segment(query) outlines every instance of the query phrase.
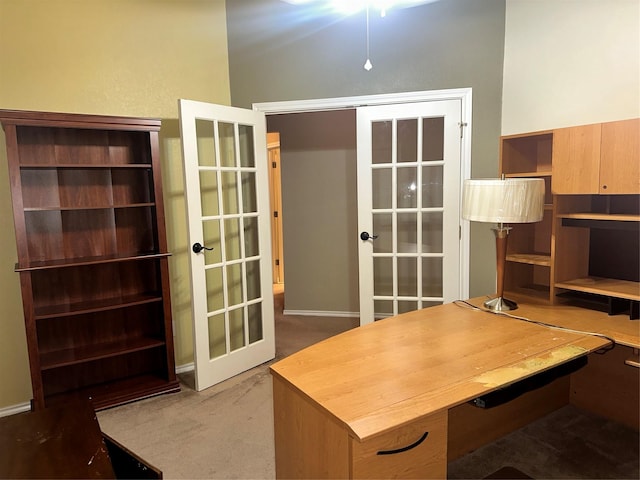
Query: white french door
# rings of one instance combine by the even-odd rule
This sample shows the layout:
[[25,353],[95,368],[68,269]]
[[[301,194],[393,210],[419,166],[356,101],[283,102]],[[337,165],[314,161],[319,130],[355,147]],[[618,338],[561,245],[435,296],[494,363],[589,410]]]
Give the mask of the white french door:
[[260,112],[187,100],[179,100],[187,209],[193,319],[196,389],[201,390],[272,359],[275,355],[274,316],[271,275],[270,218],[266,148],[266,121],[264,113]]
[[460,183],[461,167],[461,100],[444,100],[357,108],[358,204],[359,250],[360,323],[365,324],[378,319],[451,301],[461,297]]

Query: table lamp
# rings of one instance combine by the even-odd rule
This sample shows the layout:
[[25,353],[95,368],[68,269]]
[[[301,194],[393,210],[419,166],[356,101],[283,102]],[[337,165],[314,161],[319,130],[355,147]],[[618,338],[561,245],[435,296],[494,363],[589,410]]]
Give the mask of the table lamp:
[[465,180],[463,188],[462,217],[467,220],[479,222],[498,223],[493,229],[496,240],[497,284],[497,297],[488,300],[484,303],[484,307],[493,311],[508,311],[517,309],[516,303],[503,297],[506,253],[507,249],[507,238],[512,227],[505,224],[520,223],[532,223],[542,220],[544,211],[545,184],[543,179],[503,178],[501,179],[473,179]]

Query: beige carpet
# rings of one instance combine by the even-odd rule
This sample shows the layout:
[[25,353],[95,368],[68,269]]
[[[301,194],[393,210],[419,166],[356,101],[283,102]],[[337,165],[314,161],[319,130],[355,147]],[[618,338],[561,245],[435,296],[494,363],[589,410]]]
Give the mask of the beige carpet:
[[[160,396],[99,412],[98,417],[102,430],[164,472],[165,479],[271,479],[275,476],[271,379],[267,365],[262,365],[202,392],[194,392],[192,375],[182,376],[183,386],[181,393]],[[580,412],[572,407],[566,407],[450,464],[449,478],[481,478],[509,464],[534,478],[639,478],[639,451],[638,434],[616,424]],[[352,327],[357,323],[354,319],[282,316],[282,292],[276,295],[276,357],[281,358],[301,348]]]

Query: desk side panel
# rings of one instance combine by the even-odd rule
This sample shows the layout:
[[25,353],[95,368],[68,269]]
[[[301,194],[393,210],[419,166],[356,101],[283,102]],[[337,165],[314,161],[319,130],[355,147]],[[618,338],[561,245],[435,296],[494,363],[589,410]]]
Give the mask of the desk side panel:
[[340,478],[349,478],[349,438],[346,428],[340,425],[277,375],[273,375],[274,426],[276,466],[276,475],[277,479]]
[[625,361],[638,358],[637,350],[621,345],[617,345],[614,349],[600,355],[592,353],[589,357],[589,363],[586,367],[572,375],[570,402],[577,407],[595,414],[623,424],[638,431],[640,427],[640,368],[625,363]]

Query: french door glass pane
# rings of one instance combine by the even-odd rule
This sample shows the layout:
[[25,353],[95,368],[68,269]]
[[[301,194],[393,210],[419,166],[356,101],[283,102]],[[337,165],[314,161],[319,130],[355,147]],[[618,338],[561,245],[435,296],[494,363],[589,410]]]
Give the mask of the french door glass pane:
[[241,245],[240,241],[239,218],[228,218],[224,220],[225,250],[225,256],[227,261],[236,260],[240,258],[241,254],[240,245]]
[[205,258],[205,265],[216,264],[222,262],[221,251],[220,220],[207,220],[202,222],[203,232],[203,241],[204,245],[214,249],[212,250],[203,250],[202,252]]
[[443,165],[434,165],[432,166],[427,166],[422,168],[422,208],[441,208],[443,205]]
[[379,237],[373,242],[373,253],[391,253],[393,246],[392,215],[391,213],[373,213],[373,233]]
[[425,297],[441,297],[443,294],[442,261],[442,257],[428,257],[422,259],[422,276],[423,282],[422,295]]
[[374,295],[379,296],[388,296],[393,295],[393,265],[391,257],[374,257],[373,260],[374,284]]
[[253,213],[257,212],[257,199],[256,176],[255,172],[242,172],[241,177],[242,187],[243,209],[243,213]]
[[214,216],[219,214],[218,185],[216,172],[211,170],[201,170],[199,173],[201,192],[200,197],[201,195],[202,215],[205,216]]
[[254,343],[263,339],[263,326],[262,311],[261,304],[252,304],[248,306],[248,317],[249,339],[250,344]]
[[414,311],[418,309],[418,303],[415,301],[398,300],[398,314]]
[[443,221],[443,212],[424,212],[422,215],[422,245],[423,253],[443,253],[443,233],[442,229]]
[[417,119],[408,119],[404,120],[398,120],[397,125],[397,162],[417,162],[418,130],[417,132],[418,123]]
[[404,296],[417,297],[417,257],[399,257],[397,260],[397,270],[398,292],[398,296]]
[[431,118],[423,118],[423,149],[422,160],[423,162],[436,161],[442,161],[444,157],[444,117],[435,117]]
[[207,298],[207,312],[213,312],[224,308],[224,301],[222,293],[223,291],[223,285],[222,268],[210,268],[205,270],[205,275]]
[[254,261],[250,261],[246,263],[246,270],[247,292],[247,301],[251,301],[259,298],[261,289],[260,280],[260,264],[258,260]]
[[212,121],[208,120],[197,119],[195,120],[197,143],[198,166],[216,166],[215,146],[214,125]]
[[391,163],[392,159],[392,131],[393,123],[390,121],[372,122],[372,164]]
[[245,325],[243,316],[244,312],[243,307],[228,311],[229,319],[230,349],[230,351],[234,351],[245,346],[245,330],[244,332]]
[[398,253],[417,253],[417,213],[397,213],[397,223]]
[[258,221],[257,217],[250,217],[244,219],[244,231],[245,253],[245,257],[252,257],[260,255],[259,254]]
[[372,170],[372,207],[375,209],[388,209],[392,207],[392,170],[389,168],[380,168]]
[[209,357],[211,360],[226,354],[226,336],[224,314],[218,314],[208,318],[209,349]]
[[393,300],[374,300],[374,307],[375,317],[379,319],[380,318],[384,318],[388,317],[393,316]]
[[417,208],[417,169],[414,167],[397,168],[397,208]]
[[255,167],[255,154],[254,150],[253,127],[245,125],[238,125],[239,136],[240,156],[240,167]]
[[243,286],[242,267],[240,263],[226,266],[227,286],[227,291],[228,305],[229,307],[243,303]]
[[235,154],[235,138],[234,125],[229,123],[218,122],[220,150],[220,165],[224,167],[236,167]]
[[235,171],[221,171],[223,199],[223,213],[227,215],[239,213],[238,200],[238,192],[237,175]]

